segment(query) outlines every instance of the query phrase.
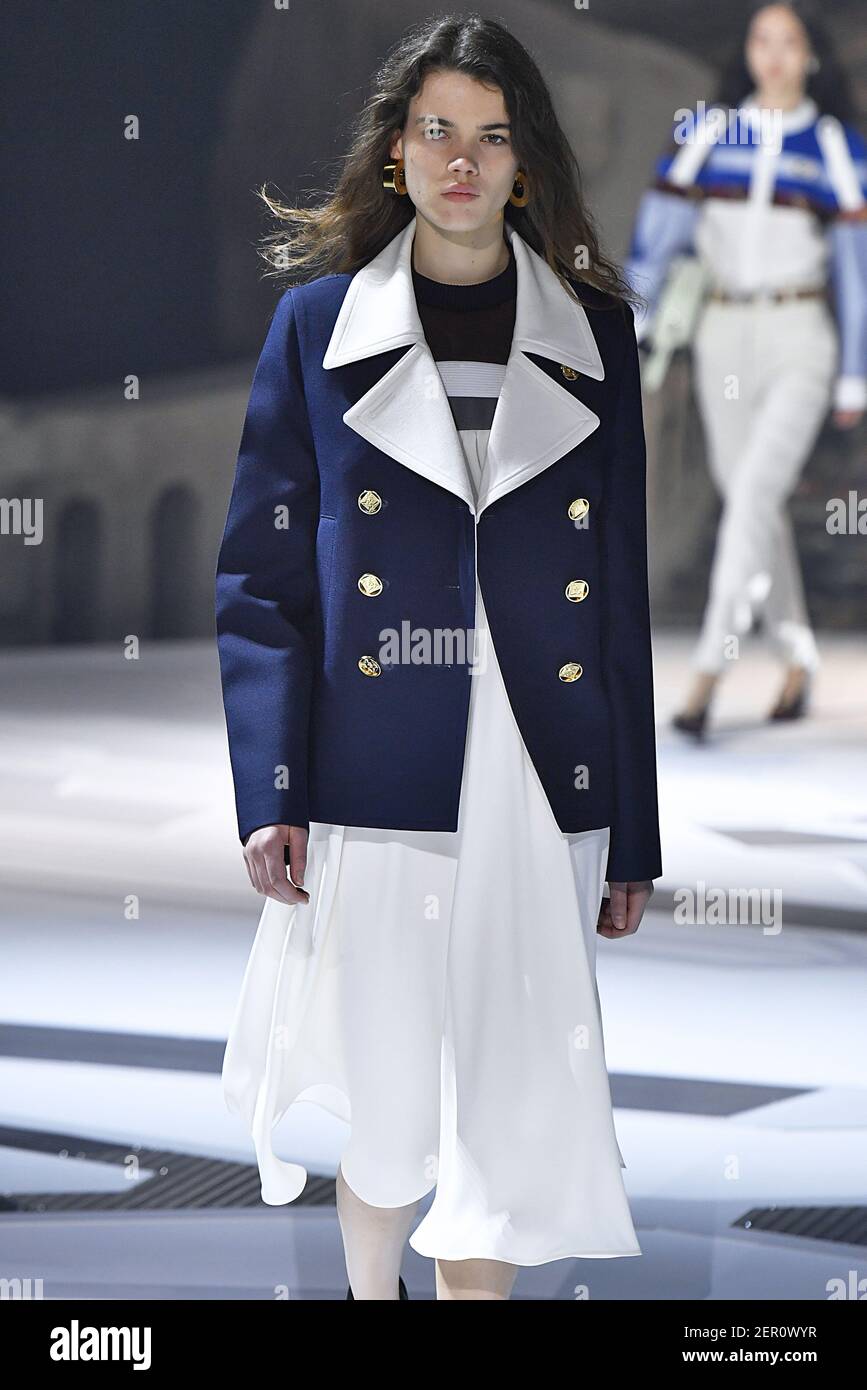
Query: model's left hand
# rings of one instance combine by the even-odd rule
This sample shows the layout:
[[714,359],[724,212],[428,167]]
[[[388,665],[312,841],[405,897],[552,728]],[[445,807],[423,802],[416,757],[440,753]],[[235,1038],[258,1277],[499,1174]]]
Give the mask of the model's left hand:
[[609,938],[617,938],[632,934],[637,930],[648,902],[654,890],[652,880],[625,883],[609,881],[610,898],[603,898],[597,926],[598,933]]
[[839,429],[850,429],[855,427],[860,421],[863,415],[863,410],[843,410],[839,409],[834,411],[832,416],[835,427]]

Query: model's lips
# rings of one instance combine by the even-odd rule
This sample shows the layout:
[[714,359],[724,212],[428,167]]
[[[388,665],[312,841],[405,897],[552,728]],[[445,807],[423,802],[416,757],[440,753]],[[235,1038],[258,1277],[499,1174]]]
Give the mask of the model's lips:
[[476,192],[467,188],[452,188],[444,191],[443,196],[463,200],[467,200],[479,196]]

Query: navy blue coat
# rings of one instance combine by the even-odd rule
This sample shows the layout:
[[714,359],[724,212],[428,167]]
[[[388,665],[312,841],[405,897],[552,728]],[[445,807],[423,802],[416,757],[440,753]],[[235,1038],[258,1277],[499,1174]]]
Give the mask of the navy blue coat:
[[476,569],[506,689],[520,732],[562,832],[610,826],[609,881],[650,880],[662,873],[657,801],[654,706],[646,547],[645,455],[637,346],[631,308],[576,280],[577,304],[542,258],[506,223],[517,266],[517,304],[513,344],[489,437],[488,458],[478,501],[471,490],[459,435],[416,309],[410,274],[414,219],[355,274],[332,274],[285,291],[277,304],[253,380],[216,575],[217,635],[240,838],[266,824],[322,822],[381,828],[457,830],[470,693]]

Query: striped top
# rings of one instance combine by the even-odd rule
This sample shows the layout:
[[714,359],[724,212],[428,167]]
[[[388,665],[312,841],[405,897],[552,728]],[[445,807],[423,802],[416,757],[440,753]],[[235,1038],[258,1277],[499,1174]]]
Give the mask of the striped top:
[[440,373],[467,461],[476,499],[479,495],[490,431],[512,344],[516,304],[517,276],[514,255],[509,245],[509,265],[492,279],[474,284],[450,284],[425,277],[411,267],[415,297],[425,337]]

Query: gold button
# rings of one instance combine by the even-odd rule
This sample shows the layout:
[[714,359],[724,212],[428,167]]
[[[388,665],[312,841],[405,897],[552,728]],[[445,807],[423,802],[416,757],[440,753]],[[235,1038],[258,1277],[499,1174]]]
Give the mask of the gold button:
[[568,583],[565,589],[565,594],[568,599],[573,602],[580,602],[586,597],[589,590],[589,586],[586,580],[574,579]]
[[583,669],[579,663],[574,662],[570,662],[563,665],[560,669],[558,673],[560,679],[565,682],[571,682],[576,680],[582,675]]
[[577,371],[565,364],[561,364],[560,369],[565,378],[572,380],[576,379],[579,375]]
[[570,520],[574,521],[585,515],[589,510],[589,501],[585,498],[576,498],[569,504],[568,513]]
[[377,596],[383,591],[383,585],[381,579],[373,573],[363,573],[357,581],[359,590],[366,596]]
[[379,676],[381,673],[381,668],[376,659],[368,655],[363,655],[358,661],[359,670],[364,674],[368,676]]
[[382,500],[380,495],[374,490],[367,489],[361,492],[357,500],[358,505],[361,510],[368,514],[374,514],[379,511],[382,505]]

